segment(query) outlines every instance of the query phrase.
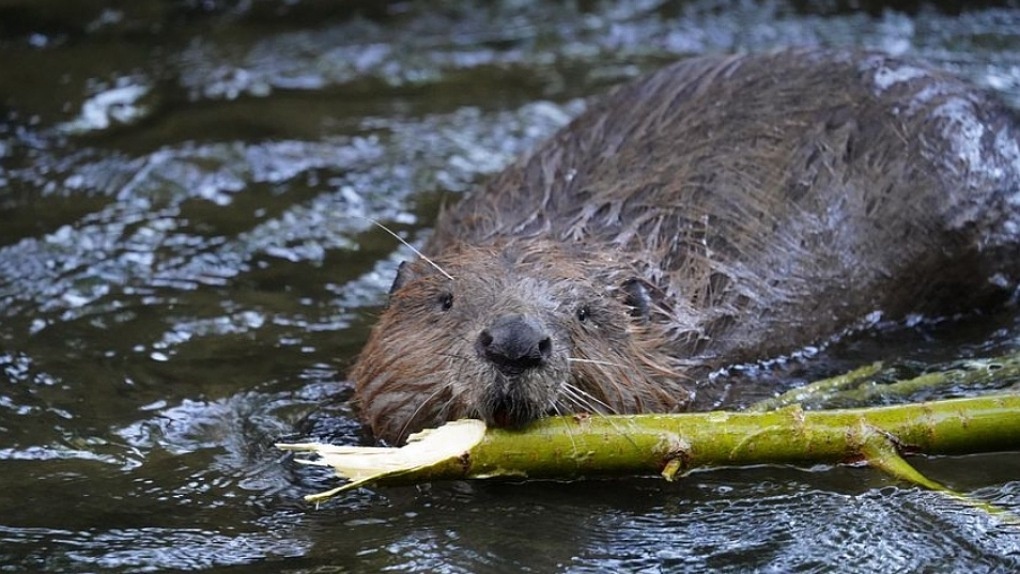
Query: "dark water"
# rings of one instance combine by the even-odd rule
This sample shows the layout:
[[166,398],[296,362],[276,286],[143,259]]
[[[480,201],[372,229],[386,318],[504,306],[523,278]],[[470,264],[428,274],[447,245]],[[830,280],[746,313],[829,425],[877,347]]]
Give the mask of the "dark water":
[[[807,11],[799,2],[738,2],[723,10],[704,2],[456,2],[194,1],[4,0],[0,2],[0,572],[144,572],[190,570],[262,572],[743,571],[1012,571],[1020,568],[1020,531],[981,513],[861,468],[762,468],[697,474],[673,485],[651,479],[517,484],[456,483],[357,492],[316,510],[301,503],[300,495],[334,485],[330,477],[297,466],[272,448],[273,441],[319,438],[356,444],[367,440],[349,409],[344,377],[405,250],[366,221],[377,218],[414,240],[422,238],[440,201],[472,186],[582,110],[582,98],[684,55],[793,45],[862,46],[927,58],[1020,105],[1020,7],[980,7],[958,14],[925,6],[852,12],[833,1]],[[864,337],[842,345],[803,369],[834,370],[884,354],[926,360],[999,352],[1020,346],[1020,326],[1012,313],[911,333],[875,343]],[[920,460],[921,470],[973,496],[1020,512],[1020,459],[1003,454]]]

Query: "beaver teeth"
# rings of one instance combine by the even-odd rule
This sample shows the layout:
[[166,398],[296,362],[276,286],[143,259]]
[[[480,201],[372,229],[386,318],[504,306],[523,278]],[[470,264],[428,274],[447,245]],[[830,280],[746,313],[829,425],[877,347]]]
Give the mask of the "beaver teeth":
[[493,426],[504,428],[518,428],[541,416],[541,411],[515,391],[520,381],[501,381],[502,388],[493,388],[489,398],[486,402],[487,410],[484,417],[487,423]]

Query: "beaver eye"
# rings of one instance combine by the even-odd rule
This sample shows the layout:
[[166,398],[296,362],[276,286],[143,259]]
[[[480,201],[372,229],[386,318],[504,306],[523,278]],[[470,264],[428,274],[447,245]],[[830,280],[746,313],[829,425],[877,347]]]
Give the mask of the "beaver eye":
[[438,302],[440,306],[442,311],[447,311],[451,309],[453,305],[453,293],[443,293],[438,297]]
[[587,305],[583,305],[577,309],[576,314],[577,318],[580,322],[584,322],[588,320],[590,316],[590,309]]

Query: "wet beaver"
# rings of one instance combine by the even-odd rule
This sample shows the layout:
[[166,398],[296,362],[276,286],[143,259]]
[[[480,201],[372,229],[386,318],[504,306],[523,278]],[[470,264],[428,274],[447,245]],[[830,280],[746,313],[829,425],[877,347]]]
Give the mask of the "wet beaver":
[[943,73],[880,55],[800,51],[763,55],[695,58],[683,61],[615,90],[544,144],[441,215],[424,252],[429,258],[402,264],[387,304],[352,372],[360,411],[378,438],[399,443],[410,432],[456,418],[476,417],[498,426],[518,426],[547,414],[577,412],[627,413],[684,409],[696,384],[721,367],[781,355],[840,335],[880,313],[885,319],[986,304],[1010,294],[1020,278],[1020,157],[1016,117],[993,100]]

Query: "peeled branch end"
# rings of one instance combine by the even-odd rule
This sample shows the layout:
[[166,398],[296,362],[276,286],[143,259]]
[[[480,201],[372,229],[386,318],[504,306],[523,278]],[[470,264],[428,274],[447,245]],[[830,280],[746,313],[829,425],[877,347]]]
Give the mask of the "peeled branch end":
[[443,463],[460,458],[481,441],[485,434],[486,426],[481,420],[464,419],[449,423],[435,429],[428,429],[410,436],[406,445],[399,448],[341,446],[317,443],[276,444],[278,448],[290,451],[311,453],[318,457],[297,459],[300,463],[321,466],[332,466],[339,477],[351,481],[335,489],[305,496],[306,501],[318,503],[344,491],[357,488],[389,478],[412,473],[427,474],[428,470]]

